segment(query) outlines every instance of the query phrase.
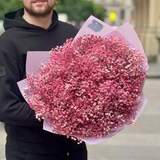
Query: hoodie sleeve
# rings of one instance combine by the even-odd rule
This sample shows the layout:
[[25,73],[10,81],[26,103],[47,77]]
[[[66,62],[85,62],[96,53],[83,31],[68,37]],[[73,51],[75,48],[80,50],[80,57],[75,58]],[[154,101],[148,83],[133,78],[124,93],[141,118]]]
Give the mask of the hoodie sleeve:
[[19,73],[16,49],[14,45],[6,38],[2,38],[2,35],[0,38],[0,121],[4,122],[5,123],[16,125],[28,126],[33,127],[41,127],[42,129],[42,122],[40,122],[35,118],[35,114],[33,110],[32,110],[24,99],[20,98],[22,96],[17,85],[17,82],[19,78]]

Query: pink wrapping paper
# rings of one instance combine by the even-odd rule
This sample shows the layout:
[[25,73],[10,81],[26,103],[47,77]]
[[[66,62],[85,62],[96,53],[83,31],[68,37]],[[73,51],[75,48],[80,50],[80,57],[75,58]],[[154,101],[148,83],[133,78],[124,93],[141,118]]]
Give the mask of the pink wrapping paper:
[[[112,33],[114,31],[118,32],[118,33],[122,34],[126,41],[134,48],[140,51],[144,54],[144,50],[140,41],[137,35],[132,26],[128,23],[126,23],[119,27],[112,27],[101,21],[95,17],[94,16],[90,16],[84,24],[76,36],[75,39],[83,35],[89,34],[98,35],[102,37],[105,37]],[[36,73],[40,65],[42,65],[47,62],[50,56],[50,52],[43,52],[39,51],[35,52],[30,51],[27,53],[27,57],[26,70],[27,74],[32,74]],[[27,84],[26,79],[25,79],[17,83],[23,96],[25,97],[24,91],[27,87]],[[53,131],[47,122],[47,120],[44,120],[44,122],[43,129],[50,132],[54,133],[56,133],[56,131],[54,132]],[[97,140],[93,139],[82,139],[86,142],[90,144],[101,142],[104,138],[102,139]],[[143,110],[144,107],[141,107],[141,110],[137,116],[136,120],[140,114]],[[144,102],[146,102],[144,99],[141,105],[145,106],[144,105]],[[148,70],[148,66],[144,66],[145,69]],[[123,129],[124,127],[123,128],[119,128],[119,130]]]

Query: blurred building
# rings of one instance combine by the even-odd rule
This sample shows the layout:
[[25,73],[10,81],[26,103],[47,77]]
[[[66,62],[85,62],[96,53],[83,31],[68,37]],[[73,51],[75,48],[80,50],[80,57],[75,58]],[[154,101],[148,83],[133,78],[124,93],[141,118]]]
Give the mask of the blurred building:
[[158,0],[94,0],[95,2],[103,4],[106,10],[106,16],[105,21],[113,25],[120,25],[126,21],[129,21],[134,25],[137,32],[142,42],[149,60],[154,62],[160,59],[160,8],[160,1]]
[[159,59],[160,55],[160,1],[158,0],[133,0],[134,3],[133,18],[136,29],[143,43],[146,53],[151,61],[155,61]]
[[132,0],[92,0],[95,1],[97,3],[102,3],[106,10],[106,17],[105,21],[108,23],[112,24],[113,25],[119,25],[123,23],[125,21],[129,21],[131,20],[131,16],[133,9],[133,5]]

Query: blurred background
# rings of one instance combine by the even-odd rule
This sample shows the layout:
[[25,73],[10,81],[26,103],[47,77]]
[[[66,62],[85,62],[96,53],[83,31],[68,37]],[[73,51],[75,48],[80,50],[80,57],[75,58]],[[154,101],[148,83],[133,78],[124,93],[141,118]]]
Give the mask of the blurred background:
[[[83,23],[91,14],[112,25],[120,25],[129,21],[133,25],[141,40],[143,45],[150,64],[150,67],[148,73],[148,77],[145,84],[144,91],[146,98],[147,96],[148,101],[143,113],[135,124],[127,128],[119,134],[111,138],[106,140],[102,143],[94,145],[88,145],[89,155],[89,160],[160,160],[160,92],[160,0],[58,0],[59,2],[55,9],[59,12],[59,17],[62,21],[66,21],[75,25],[80,28]],[[0,34],[4,32],[3,27],[3,19],[4,13],[14,10],[22,6],[21,2],[17,0],[6,0],[4,1],[0,1]],[[0,160],[5,160],[4,155],[5,134],[3,128],[3,124],[0,124]]]

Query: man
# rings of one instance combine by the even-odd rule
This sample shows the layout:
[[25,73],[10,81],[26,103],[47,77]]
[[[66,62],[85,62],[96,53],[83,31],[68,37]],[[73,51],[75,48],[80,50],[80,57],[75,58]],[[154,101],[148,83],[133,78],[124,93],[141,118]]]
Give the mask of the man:
[[63,136],[50,133],[42,129],[43,123],[38,121],[35,117],[35,113],[34,112],[25,101],[20,92],[17,86],[17,82],[25,78],[26,74],[25,71],[26,55],[27,51],[48,51],[58,45],[62,45],[67,38],[74,37],[78,31],[72,25],[59,21],[56,12],[53,8],[56,4],[56,0],[23,0],[24,9],[20,9],[14,12],[11,12],[5,15],[4,23],[5,33],[0,38],[0,121],[4,122],[7,135],[6,150],[6,159],[9,160],[80,160],[87,160],[87,152],[85,143],[78,144],[74,141]]

